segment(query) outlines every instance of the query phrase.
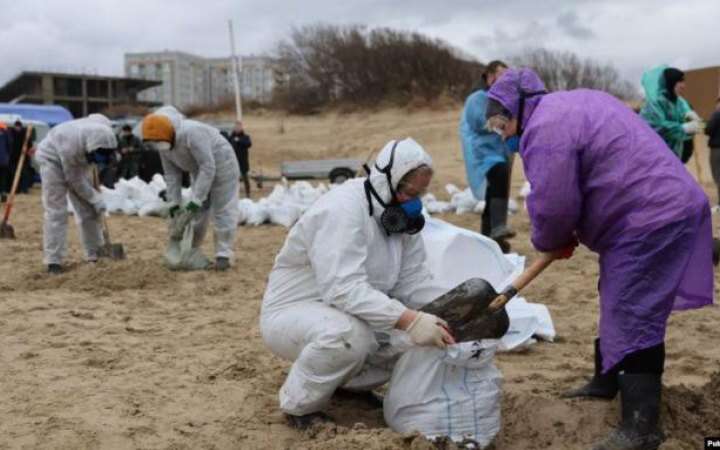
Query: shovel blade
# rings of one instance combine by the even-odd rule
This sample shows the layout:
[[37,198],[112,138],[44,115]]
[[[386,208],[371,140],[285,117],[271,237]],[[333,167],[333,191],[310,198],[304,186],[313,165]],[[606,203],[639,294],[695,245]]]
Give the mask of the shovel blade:
[[15,239],[16,235],[15,237],[14,228],[9,223],[5,222],[3,222],[0,226],[0,239]]
[[122,244],[106,244],[101,247],[98,251],[98,257],[109,258],[115,260],[121,260],[127,258]]
[[433,314],[447,321],[450,328],[457,342],[485,339],[498,339],[506,333],[509,327],[509,318],[505,308],[493,312],[487,307],[499,295],[487,281],[479,278],[472,278],[462,283],[422,308],[421,311]]
[[110,257],[113,259],[118,260],[122,260],[126,258],[126,256],[123,245],[121,244],[112,244],[110,247]]

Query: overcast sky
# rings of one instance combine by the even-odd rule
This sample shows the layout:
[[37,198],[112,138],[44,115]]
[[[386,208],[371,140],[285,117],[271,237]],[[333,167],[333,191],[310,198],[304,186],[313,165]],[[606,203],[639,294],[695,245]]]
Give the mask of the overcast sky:
[[123,54],[127,52],[179,50],[206,56],[224,56],[230,54],[227,19],[234,19],[238,54],[271,53],[279,39],[285,38],[293,27],[321,22],[329,24],[361,24],[416,31],[442,39],[483,61],[505,58],[530,47],[542,46],[554,50],[567,50],[615,65],[628,80],[637,84],[643,70],[659,63],[666,63],[686,69],[720,64],[720,0],[460,0],[203,0],[94,0],[0,0],[0,85],[24,70],[80,71],[112,75],[123,75]]

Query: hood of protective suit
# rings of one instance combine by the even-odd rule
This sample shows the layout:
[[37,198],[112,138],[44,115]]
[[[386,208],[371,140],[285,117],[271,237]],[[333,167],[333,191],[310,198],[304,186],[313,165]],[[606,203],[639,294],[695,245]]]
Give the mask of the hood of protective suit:
[[641,83],[645,92],[646,100],[649,101],[654,101],[663,97],[667,91],[667,88],[665,82],[664,71],[670,66],[664,65],[660,65],[660,66],[650,69],[644,72],[641,79]]
[[[180,128],[182,122],[186,118],[173,106],[167,105],[159,108],[152,113],[146,116],[140,128],[140,139],[152,138],[150,140],[158,140],[172,142],[173,136]],[[158,119],[159,117],[164,120],[152,120],[153,118]]]
[[[410,171],[424,165],[432,167],[432,159],[429,154],[425,151],[421,145],[411,138],[398,141],[393,140],[387,143],[378,155],[368,177],[370,182],[377,193],[384,202],[390,203],[392,199],[391,191],[386,174],[377,168],[384,169],[389,163],[393,146],[397,143],[394,154],[393,165],[390,171],[392,183],[392,190],[396,192],[399,181]],[[374,211],[382,211],[383,207],[375,203]]]
[[[102,148],[104,149],[117,148],[118,145],[116,137],[110,126],[97,118],[88,117],[81,126],[81,141],[85,152],[88,153]],[[94,116],[104,117],[98,114]],[[108,122],[109,120],[105,118]]]
[[[523,123],[527,123],[527,120],[531,115],[536,106],[543,96],[538,94],[546,92],[545,86],[541,79],[533,70],[526,68],[520,69],[508,69],[503,74],[493,85],[488,93],[488,97],[497,101],[511,113],[513,118],[517,118]],[[518,118],[521,97],[521,92],[526,95],[523,117],[522,120]]]
[[87,116],[87,120],[89,121],[98,123],[112,127],[112,122],[109,118],[102,114],[96,113],[94,113]]
[[185,116],[181,113],[173,106],[169,105],[158,108],[154,113],[164,115],[169,118],[176,132],[180,128],[182,121],[185,120]]

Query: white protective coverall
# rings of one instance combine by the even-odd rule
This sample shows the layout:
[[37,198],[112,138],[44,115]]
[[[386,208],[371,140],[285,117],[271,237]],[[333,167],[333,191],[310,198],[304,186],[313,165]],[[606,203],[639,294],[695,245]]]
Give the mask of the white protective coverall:
[[154,112],[169,117],[175,131],[175,141],[172,150],[160,152],[167,188],[167,199],[177,205],[181,205],[182,171],[189,172],[192,180],[190,200],[202,207],[194,229],[193,247],[199,247],[205,238],[211,212],[213,220],[216,257],[232,258],[239,217],[238,195],[240,171],[237,159],[231,145],[216,128],[196,121],[187,119],[172,106],[165,106]]
[[51,129],[47,136],[39,143],[36,158],[40,166],[40,174],[42,182],[42,198],[44,209],[44,226],[43,230],[44,260],[45,264],[60,264],[67,253],[66,235],[67,231],[68,197],[72,205],[79,228],[81,242],[88,260],[98,260],[98,250],[103,244],[102,227],[96,207],[103,202],[100,192],[93,188],[91,165],[87,160],[87,153],[102,148],[117,148],[117,141],[108,118],[100,114],[91,114],[90,116],[60,124]]
[[[292,415],[303,415],[322,410],[338,387],[360,390],[373,388],[383,384],[390,378],[392,361],[383,358],[381,348],[410,300],[431,277],[425,265],[425,251],[421,235],[395,234],[388,236],[378,221],[383,209],[373,198],[373,216],[369,216],[369,207],[364,188],[364,179],[353,179],[331,190],[316,201],[292,228],[275,262],[263,300],[261,316],[261,330],[264,341],[274,354],[295,362],[279,394],[281,410]],[[409,138],[400,142],[395,151],[392,179],[395,189],[402,176],[423,164],[431,166],[432,160],[419,144]],[[386,176],[373,167],[369,179],[384,202],[390,203],[391,197]],[[392,141],[378,154],[377,165],[382,168],[388,164]]]

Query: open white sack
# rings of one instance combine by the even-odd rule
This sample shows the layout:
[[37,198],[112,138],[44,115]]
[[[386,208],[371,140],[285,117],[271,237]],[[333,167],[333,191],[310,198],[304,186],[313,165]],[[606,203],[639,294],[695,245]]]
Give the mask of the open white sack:
[[[392,332],[392,347],[404,352],[394,367],[384,404],[384,417],[390,427],[397,432],[417,431],[431,438],[446,436],[457,442],[470,439],[483,448],[492,441],[500,429],[502,376],[494,364],[495,351],[521,348],[534,342],[534,335],[551,341],[555,333],[549,313],[544,305],[529,303],[519,296],[508,302],[507,309],[510,320],[510,329],[502,339],[458,343],[443,350],[409,345],[406,332]],[[523,271],[524,258],[517,255],[504,255],[494,241],[478,234],[436,219],[426,218],[426,225],[421,234],[425,243],[428,266],[435,279],[413,301],[412,308],[418,308],[470,278],[478,277],[487,280],[498,292],[505,287]]]
[[210,266],[210,262],[200,248],[195,248],[192,246],[194,233],[194,222],[190,219],[181,231],[182,236],[181,239],[176,239],[171,236],[165,254],[165,265],[171,270],[183,271],[202,270]]
[[481,448],[487,446],[501,429],[501,396],[502,376],[494,363],[494,355],[499,342],[495,340],[483,340],[452,345],[447,350],[425,347],[415,347],[403,354],[395,365],[385,398],[383,410],[386,422],[395,431],[404,433],[417,431],[430,438],[446,436],[457,442],[469,439],[478,443]]
[[[524,270],[525,258],[515,254],[504,255],[495,241],[479,234],[434,218],[426,218],[426,224],[421,234],[425,243],[428,268],[434,277],[432,295],[417,299],[423,304],[414,304],[413,307],[420,307],[436,298],[438,294],[446,292],[470,278],[482,278],[489,282],[498,293],[505,288]],[[545,305],[529,303],[520,295],[509,301],[506,307],[510,320],[510,328],[507,334],[501,339],[500,350],[504,351],[522,348],[532,343],[534,335],[550,342],[555,338],[555,331],[549,311]]]

